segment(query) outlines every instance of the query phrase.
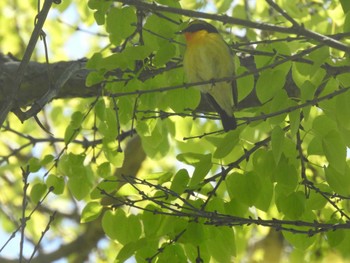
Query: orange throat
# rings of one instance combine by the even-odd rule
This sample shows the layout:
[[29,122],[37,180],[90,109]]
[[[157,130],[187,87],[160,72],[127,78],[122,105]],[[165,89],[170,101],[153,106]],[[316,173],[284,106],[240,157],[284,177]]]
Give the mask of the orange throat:
[[190,43],[192,38],[193,38],[193,35],[195,35],[191,32],[187,32],[183,35],[185,35],[186,41],[188,43]]
[[201,31],[191,32],[186,32],[184,33],[187,45],[190,46],[188,45],[198,44],[202,42],[205,38],[208,33],[208,32],[204,30],[199,30]]

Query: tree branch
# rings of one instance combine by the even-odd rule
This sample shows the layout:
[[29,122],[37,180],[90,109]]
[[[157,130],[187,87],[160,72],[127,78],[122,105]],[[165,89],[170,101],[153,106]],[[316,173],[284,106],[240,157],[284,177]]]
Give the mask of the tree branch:
[[7,84],[11,86],[10,93],[10,95],[3,105],[0,109],[0,127],[1,127],[6,118],[8,114],[11,110],[14,104],[16,99],[16,95],[20,89],[21,84],[27,67],[30,61],[31,56],[34,50],[36,44],[42,31],[43,26],[49,11],[54,0],[45,0],[42,10],[38,13],[35,27],[33,31],[22,60],[19,66],[13,79]]
[[227,24],[239,25],[247,28],[251,28],[263,30],[283,33],[288,34],[302,35],[334,48],[341,50],[345,52],[350,52],[350,47],[337,40],[327,36],[305,29],[301,30],[301,27],[294,27],[296,26],[288,27],[278,26],[265,23],[259,23],[227,16],[225,15],[219,15],[211,14],[184,9],[182,9],[161,5],[154,3],[149,3],[137,0],[114,0],[127,5],[135,6],[139,8],[147,10],[161,12],[159,11],[183,15],[188,17],[203,18],[224,22],[222,23]]

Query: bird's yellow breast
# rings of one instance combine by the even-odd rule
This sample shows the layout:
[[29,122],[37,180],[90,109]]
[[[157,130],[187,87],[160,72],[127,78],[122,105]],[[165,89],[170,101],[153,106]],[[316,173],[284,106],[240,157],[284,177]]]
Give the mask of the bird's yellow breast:
[[190,82],[202,81],[232,76],[234,69],[232,57],[229,49],[226,43],[218,33],[209,33],[205,30],[201,30],[196,32],[189,32],[185,34],[187,45],[186,51],[184,57],[184,67],[187,77]]

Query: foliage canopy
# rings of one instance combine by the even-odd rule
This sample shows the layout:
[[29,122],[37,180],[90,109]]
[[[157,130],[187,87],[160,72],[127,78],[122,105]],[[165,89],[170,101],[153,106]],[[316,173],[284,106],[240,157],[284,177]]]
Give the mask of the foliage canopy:
[[[341,262],[350,256],[348,245],[350,241],[350,166],[346,152],[350,144],[350,65],[349,58],[350,6],[346,0],[304,1],[269,0],[261,1],[188,1],[91,0],[77,3],[45,0],[38,13],[36,1],[21,1],[17,6],[1,1],[0,8],[9,12],[0,17],[1,24],[12,25],[0,33],[0,49],[13,55],[1,55],[0,120],[4,120],[0,132],[0,223],[8,237],[0,245],[0,262],[18,262],[18,258],[11,260],[6,255],[11,243],[18,243],[19,261],[44,262],[65,259],[69,262],[82,262],[88,259],[93,262],[124,262],[129,259],[139,262],[310,262],[331,260]],[[235,114],[239,124],[236,130],[224,133],[217,115],[194,87],[204,83],[186,83],[183,72],[182,59],[185,46],[183,36],[178,34],[191,17],[205,19],[218,28],[235,55],[236,74],[231,78],[237,80],[239,101]],[[38,44],[33,54],[30,50],[34,19],[38,37],[44,40],[44,48]],[[86,59],[75,60],[74,53],[86,48]],[[75,18],[68,23],[64,20],[73,14]],[[44,17],[44,11],[50,12],[48,18]],[[40,21],[46,23],[41,31]],[[216,79],[213,83],[228,79]]]

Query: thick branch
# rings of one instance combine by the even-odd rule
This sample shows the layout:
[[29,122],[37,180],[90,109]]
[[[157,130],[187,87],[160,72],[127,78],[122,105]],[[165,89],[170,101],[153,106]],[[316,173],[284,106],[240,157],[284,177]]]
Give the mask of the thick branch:
[[[81,69],[71,76],[59,90],[55,98],[72,98],[77,97],[84,98],[100,95],[100,90],[98,86],[96,86],[89,88],[85,86],[86,77],[90,71],[84,68],[86,63],[82,61],[68,61],[66,62],[60,62],[54,63],[49,66],[52,73],[52,81],[55,82],[62,76],[65,70],[73,64],[79,63]],[[35,100],[39,99],[49,90],[49,86],[47,72],[47,64],[45,63],[30,62],[24,75],[21,87],[19,91],[16,95],[15,108],[29,105]],[[8,84],[10,80],[15,74],[21,62],[7,62],[0,65],[0,84],[1,82],[0,91],[0,104],[7,100],[10,90],[11,85]]]
[[37,18],[36,24],[26,49],[22,60],[18,68],[17,68],[15,76],[8,81],[7,86],[12,87],[7,95],[7,99],[2,103],[2,107],[0,107],[0,128],[7,116],[8,112],[10,112],[15,102],[16,95],[20,89],[21,84],[23,79],[25,70],[30,62],[30,59],[40,35],[42,32],[42,28],[52,4],[53,0],[45,0],[42,10],[38,13]]

